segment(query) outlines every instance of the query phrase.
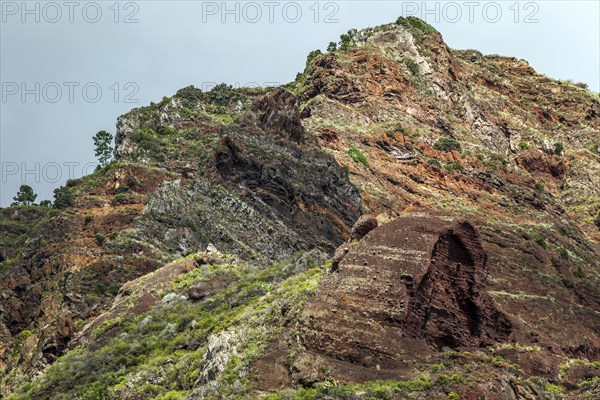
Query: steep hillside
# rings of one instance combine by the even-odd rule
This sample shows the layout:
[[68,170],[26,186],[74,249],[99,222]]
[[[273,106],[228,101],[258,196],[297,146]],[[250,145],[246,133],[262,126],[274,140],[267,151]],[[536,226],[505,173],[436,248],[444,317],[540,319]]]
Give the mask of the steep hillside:
[[304,71],[291,83],[279,88],[235,89],[223,84],[206,93],[190,86],[156,104],[132,110],[118,119],[114,161],[109,165],[58,190],[55,208],[15,207],[1,210],[0,239],[0,393],[12,399],[384,398],[458,398],[469,399],[598,398],[600,388],[600,96],[570,82],[556,81],[537,73],[524,60],[449,49],[438,32],[421,20],[400,18],[395,23],[343,34],[338,51],[310,53]]

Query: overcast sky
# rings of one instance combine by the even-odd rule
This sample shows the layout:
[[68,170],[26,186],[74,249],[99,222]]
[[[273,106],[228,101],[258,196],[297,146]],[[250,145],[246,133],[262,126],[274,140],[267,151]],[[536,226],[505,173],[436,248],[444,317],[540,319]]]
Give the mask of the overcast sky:
[[297,1],[217,2],[195,1],[85,1],[29,2],[1,0],[0,43],[0,79],[2,86],[0,121],[0,157],[1,163],[0,206],[8,205],[22,183],[30,184],[39,195],[37,200],[52,199],[52,190],[65,183],[67,179],[92,172],[94,160],[92,137],[99,130],[107,130],[114,134],[116,118],[132,108],[155,102],[191,84],[206,90],[221,81],[234,85],[289,83],[303,69],[307,53],[316,48],[322,49],[351,28],[362,28],[395,21],[399,15],[417,15],[439,29],[449,47],[461,49],[472,48],[487,54],[499,54],[526,59],[538,71],[554,78],[586,82],[593,91],[600,91],[600,1],[458,1],[454,2],[366,1]]

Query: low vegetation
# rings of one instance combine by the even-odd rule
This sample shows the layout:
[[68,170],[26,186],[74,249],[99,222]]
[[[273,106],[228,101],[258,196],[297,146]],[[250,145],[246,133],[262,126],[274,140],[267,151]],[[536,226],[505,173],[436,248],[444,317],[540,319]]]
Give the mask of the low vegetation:
[[[308,266],[315,262],[310,259],[293,259],[285,264],[274,264],[269,267],[248,265],[228,257],[230,261],[222,264],[205,265],[179,277],[161,296],[162,302],[142,315],[122,317],[114,321],[105,321],[92,335],[98,338],[106,338],[100,348],[94,349],[80,347],[71,351],[53,364],[44,376],[20,387],[9,399],[56,398],[102,399],[135,394],[144,398],[179,398],[192,390],[203,368],[203,357],[206,351],[208,337],[240,326],[244,327],[245,333],[238,341],[236,354],[222,375],[221,395],[235,391],[239,394],[247,393],[252,385],[244,376],[244,370],[263,350],[267,343],[276,335],[283,323],[281,307],[292,304],[290,314],[299,310],[307,296],[315,291],[324,269]],[[187,300],[187,293],[192,284],[218,277],[228,277],[233,283],[215,295],[202,301]],[[147,383],[138,386],[135,382],[141,378]]]
[[441,137],[441,138],[437,140],[434,144],[434,149],[441,151],[448,152],[455,151],[453,150],[460,152],[461,150],[461,146],[459,142],[455,139],[451,137]]
[[358,149],[354,147],[353,147],[348,150],[347,154],[351,157],[353,161],[357,163],[361,163],[366,166],[368,165],[368,161],[367,157],[363,152]]
[[424,21],[419,18],[411,16],[405,18],[401,16],[397,19],[396,24],[400,25],[409,30],[418,42],[422,41],[426,36],[433,34],[437,32],[433,27]]

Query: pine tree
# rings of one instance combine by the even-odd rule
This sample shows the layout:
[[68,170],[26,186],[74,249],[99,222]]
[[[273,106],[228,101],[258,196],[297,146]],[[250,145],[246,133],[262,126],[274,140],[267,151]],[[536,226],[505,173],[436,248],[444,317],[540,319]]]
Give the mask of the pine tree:
[[15,202],[11,205],[26,205],[28,206],[34,203],[37,196],[34,192],[31,186],[24,184],[20,186],[20,188],[17,194],[13,199]]
[[101,166],[103,167],[107,165],[112,157],[113,149],[111,145],[113,139],[113,135],[106,131],[102,130],[97,133],[93,138],[95,149],[95,154]]

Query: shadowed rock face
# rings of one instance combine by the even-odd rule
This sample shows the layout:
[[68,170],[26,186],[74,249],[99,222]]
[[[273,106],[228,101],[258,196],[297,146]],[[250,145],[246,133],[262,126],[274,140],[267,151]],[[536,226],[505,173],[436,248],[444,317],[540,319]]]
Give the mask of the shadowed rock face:
[[461,346],[477,347],[508,340],[520,331],[520,327],[495,304],[485,290],[486,254],[482,246],[479,233],[471,223],[439,214],[424,214],[414,213],[373,230],[346,255],[339,265],[339,270],[324,281],[316,296],[305,308],[303,336],[306,350],[326,364],[337,365],[342,361],[356,366],[330,367],[342,373],[342,378],[365,379],[364,371],[356,370],[357,366],[379,370],[376,376],[383,378],[396,375],[416,355],[423,355],[444,347],[455,348]]
[[225,185],[239,192],[255,208],[284,222],[285,226],[294,230],[311,245],[332,251],[341,243],[347,239],[350,228],[361,214],[361,201],[359,192],[350,182],[344,171],[333,158],[318,148],[310,146],[298,146],[288,140],[272,135],[251,136],[240,134],[230,134],[222,138],[216,154],[216,168]]
[[437,238],[431,254],[429,266],[421,265],[415,272],[416,280],[413,284],[407,283],[408,295],[410,299],[407,311],[405,329],[415,335],[424,337],[430,343],[437,347],[480,346],[509,339],[513,326],[506,316],[499,310],[486,292],[484,283],[487,257],[482,247],[480,235],[469,222],[461,221],[449,226],[444,224],[434,225],[434,231],[425,233]]
[[519,156],[518,161],[520,165],[530,173],[541,173],[549,175],[557,179],[562,179],[567,171],[567,163],[564,158],[556,155],[548,155],[536,150],[530,150]]

